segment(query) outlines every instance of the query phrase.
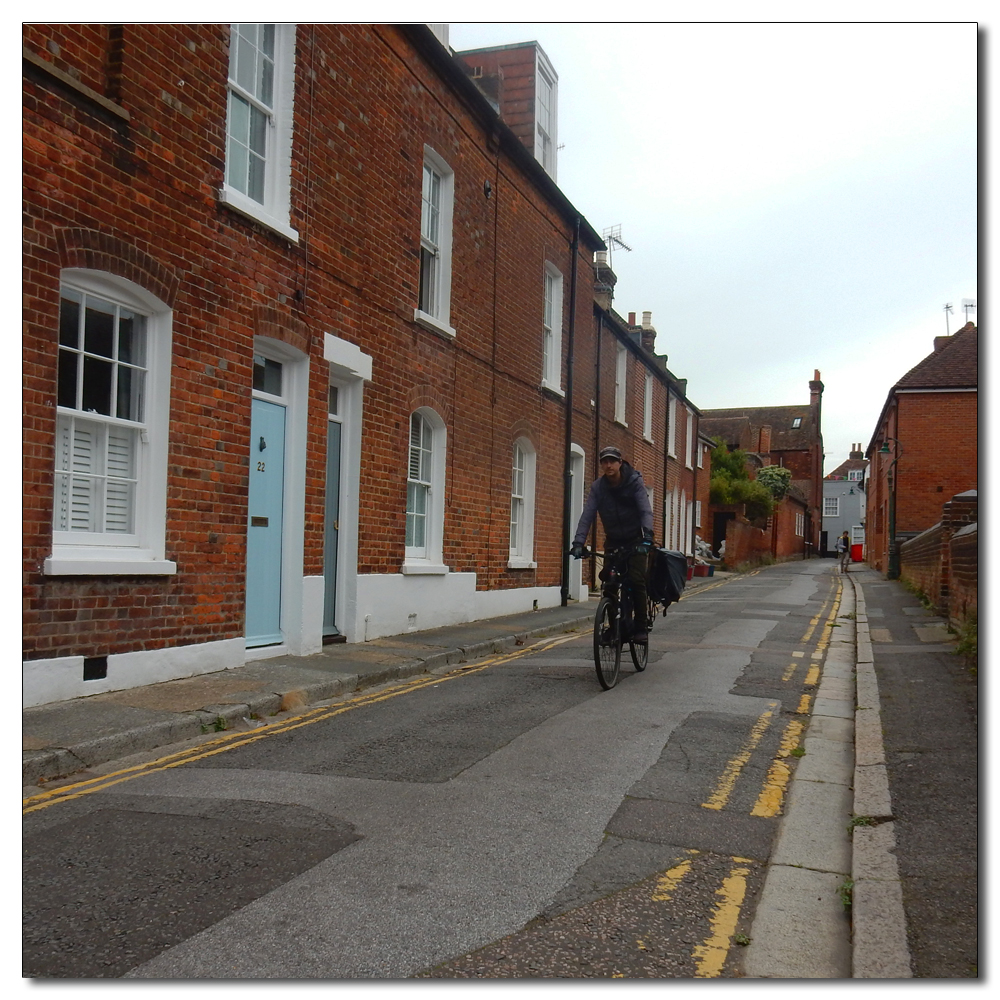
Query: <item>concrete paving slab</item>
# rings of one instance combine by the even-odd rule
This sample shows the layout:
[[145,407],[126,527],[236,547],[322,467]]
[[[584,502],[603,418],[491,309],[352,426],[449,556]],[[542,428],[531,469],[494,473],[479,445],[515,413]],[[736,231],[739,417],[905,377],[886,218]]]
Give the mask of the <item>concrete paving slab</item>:
[[798,762],[795,774],[796,781],[832,782],[846,786],[852,786],[854,771],[854,759],[853,748],[842,742],[832,741],[808,735],[804,743],[805,753]]
[[839,895],[843,876],[795,867],[773,866],[769,872],[752,925],[743,965],[746,976],[752,978],[797,979],[830,979],[849,978],[851,974],[850,925]]
[[851,868],[851,844],[847,831],[852,812],[853,794],[849,787],[841,784],[800,780],[796,779],[792,783],[778,840],[771,858],[771,864],[800,867],[847,876]]
[[833,699],[817,697],[813,709],[814,715],[820,715],[831,716],[846,719],[854,719],[854,705],[853,696],[849,699],[841,698]]
[[849,744],[853,749],[854,735],[854,728],[853,719],[846,719],[829,716],[818,716],[814,715],[811,720],[807,732],[807,737],[814,737]]

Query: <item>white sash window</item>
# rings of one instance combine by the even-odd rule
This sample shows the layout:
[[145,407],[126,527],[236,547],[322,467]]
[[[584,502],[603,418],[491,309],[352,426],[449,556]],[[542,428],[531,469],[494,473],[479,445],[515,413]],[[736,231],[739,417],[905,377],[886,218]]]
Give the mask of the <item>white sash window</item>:
[[165,509],[165,470],[169,381],[170,337],[169,309],[129,281],[96,272],[66,271],[60,302],[53,506],[53,550],[43,569],[49,574],[144,573],[174,573],[175,565],[164,559]]

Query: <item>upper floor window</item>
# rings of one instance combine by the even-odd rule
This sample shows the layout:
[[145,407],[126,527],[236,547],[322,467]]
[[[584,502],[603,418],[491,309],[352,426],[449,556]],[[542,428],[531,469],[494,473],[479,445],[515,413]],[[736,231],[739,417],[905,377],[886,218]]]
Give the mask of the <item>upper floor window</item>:
[[626,384],[628,351],[624,345],[618,344],[617,349],[615,383],[615,421],[626,426]]
[[826,517],[839,517],[839,497],[824,497],[823,506],[823,515]]
[[555,178],[555,82],[542,67],[538,66],[536,76],[536,157],[547,172]]
[[452,255],[453,173],[445,162],[426,146],[422,173],[419,274],[418,285],[418,304],[414,314],[414,320],[439,333],[454,336],[456,331],[449,325]]
[[512,465],[509,569],[532,569],[536,567],[533,557],[535,470],[535,452],[529,441],[523,438],[516,441],[513,448]]
[[692,468],[694,459],[694,412],[688,409],[686,412],[687,416],[686,421],[686,435],[685,452],[686,456],[685,463],[687,468]]
[[170,312],[160,301],[131,282],[99,272],[65,271],[60,303],[53,513],[53,551],[43,570],[50,574],[173,573],[177,567],[164,559],[167,424],[169,408]]
[[647,372],[645,378],[643,412],[643,437],[652,444],[653,389],[654,391],[654,377],[651,373]]
[[676,458],[677,454],[676,446],[677,436],[677,398],[670,394],[668,409],[668,455]]
[[440,417],[431,409],[423,407],[411,414],[409,432],[404,572],[447,572],[442,563],[444,493],[445,429]]
[[802,421],[802,417],[795,417],[792,421],[792,429],[797,429],[801,428]]
[[241,23],[231,25],[228,92],[226,167],[222,201],[296,241],[299,235],[290,225],[290,177],[293,105],[295,25]]
[[864,476],[864,470],[849,470],[848,472],[847,479],[850,481],[861,481]]
[[562,364],[561,340],[562,318],[563,281],[561,273],[551,265],[546,263],[543,279],[543,356],[542,385],[562,394],[561,382]]

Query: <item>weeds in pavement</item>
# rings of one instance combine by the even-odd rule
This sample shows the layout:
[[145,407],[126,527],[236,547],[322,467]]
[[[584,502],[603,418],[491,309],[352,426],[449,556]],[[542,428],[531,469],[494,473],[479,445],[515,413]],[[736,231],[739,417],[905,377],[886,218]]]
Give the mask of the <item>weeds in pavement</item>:
[[976,612],[971,612],[960,626],[958,631],[959,641],[956,647],[956,653],[965,657],[971,674],[976,678],[978,671],[978,617]]
[[850,822],[847,827],[847,830],[850,834],[857,826],[871,826],[875,825],[873,818],[868,816],[855,816]]
[[854,882],[850,879],[845,879],[838,888],[838,894],[845,911],[850,912],[852,906]]

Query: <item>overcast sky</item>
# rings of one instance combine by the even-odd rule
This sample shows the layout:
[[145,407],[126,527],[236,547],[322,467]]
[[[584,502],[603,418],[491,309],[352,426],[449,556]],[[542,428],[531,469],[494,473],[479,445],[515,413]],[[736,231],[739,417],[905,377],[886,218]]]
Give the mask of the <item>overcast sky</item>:
[[933,350],[933,338],[946,333],[945,303],[954,305],[947,323],[952,333],[965,322],[962,299],[977,300],[977,31],[975,23],[549,23],[451,24],[450,41],[454,50],[537,40],[558,73],[558,185],[599,233],[616,224],[631,250],[613,249],[613,265],[618,278],[614,307],[622,315],[651,309],[658,353],[666,353],[672,373],[688,380],[689,398],[701,409],[805,403],[815,368],[824,382],[823,428],[827,473],[845,460],[854,441],[866,448],[890,386]]

